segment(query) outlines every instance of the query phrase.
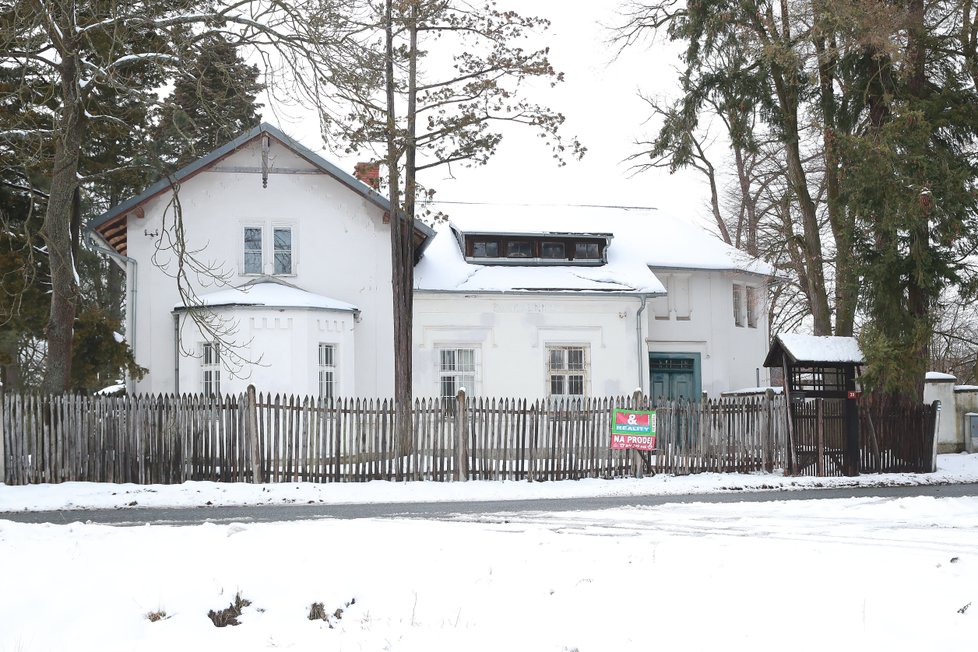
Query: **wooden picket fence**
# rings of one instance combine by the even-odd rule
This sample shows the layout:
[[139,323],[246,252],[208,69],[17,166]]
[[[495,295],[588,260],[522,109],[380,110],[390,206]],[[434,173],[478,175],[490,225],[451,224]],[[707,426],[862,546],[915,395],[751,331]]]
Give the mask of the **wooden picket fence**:
[[785,404],[781,397],[729,398],[691,402],[666,402],[657,404],[657,449],[649,454],[610,449],[610,433],[613,407],[651,408],[648,397],[559,400],[492,399],[416,400],[413,410],[413,440],[404,446],[395,437],[392,400],[338,399],[260,395],[251,390],[239,396],[154,396],[2,395],[0,401],[0,480],[9,485],[77,481],[165,484],[196,480],[231,482],[350,482],[374,480],[546,480],[618,477],[654,473],[742,472],[782,468],[785,460]]
[[[898,403],[894,404],[872,394],[867,394],[860,399],[858,407],[859,431],[859,447],[856,453],[859,473],[932,472],[934,468],[936,450],[934,445],[937,409],[934,405]],[[795,444],[796,475],[844,476],[847,445],[845,429],[844,399],[815,399],[797,402],[792,406]]]

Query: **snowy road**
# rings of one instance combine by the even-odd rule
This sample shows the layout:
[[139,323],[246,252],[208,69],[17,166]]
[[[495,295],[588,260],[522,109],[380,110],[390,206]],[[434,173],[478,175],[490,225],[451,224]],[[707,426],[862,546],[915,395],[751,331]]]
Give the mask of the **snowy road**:
[[78,522],[125,526],[156,525],[189,525],[205,523],[224,524],[238,522],[254,523],[325,519],[391,518],[421,518],[443,520],[481,520],[492,514],[497,521],[512,519],[510,515],[540,512],[567,512],[632,507],[650,507],[681,503],[725,503],[815,500],[879,497],[892,498],[921,496],[938,497],[978,496],[978,482],[965,484],[825,488],[789,491],[780,490],[748,491],[738,490],[680,495],[610,496],[541,499],[391,503],[335,504],[271,504],[236,506],[206,506],[173,508],[133,507],[101,509],[0,512],[0,518],[19,522],[64,524]]

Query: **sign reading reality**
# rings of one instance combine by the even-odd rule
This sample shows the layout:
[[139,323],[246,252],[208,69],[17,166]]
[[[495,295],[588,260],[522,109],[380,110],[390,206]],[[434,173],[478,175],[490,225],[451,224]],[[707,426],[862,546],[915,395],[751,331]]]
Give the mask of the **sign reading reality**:
[[640,411],[615,408],[613,412],[611,439],[611,448],[619,450],[626,449],[634,449],[648,451],[654,450],[656,446],[656,411]]

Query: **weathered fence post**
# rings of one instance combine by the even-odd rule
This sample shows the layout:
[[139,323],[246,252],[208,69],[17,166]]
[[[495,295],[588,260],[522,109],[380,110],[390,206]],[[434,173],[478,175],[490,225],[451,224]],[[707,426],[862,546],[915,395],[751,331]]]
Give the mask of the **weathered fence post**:
[[763,457],[763,469],[769,473],[773,471],[775,455],[774,450],[776,440],[775,435],[776,424],[773,412],[774,392],[772,388],[768,387],[765,391],[764,396],[764,402],[761,414],[761,418]]
[[457,402],[455,418],[456,452],[456,459],[454,479],[458,481],[468,481],[468,434],[467,429],[468,421],[466,412],[465,389],[460,387],[457,394]]
[[247,388],[245,400],[245,419],[246,439],[250,444],[250,454],[252,470],[252,482],[256,484],[263,483],[261,459],[258,432],[257,407],[256,389],[253,384],[249,384]]
[[[638,449],[631,449],[632,456],[633,472],[635,478],[643,478],[642,458]],[[632,397],[632,409],[637,410],[641,409],[642,389],[639,387],[634,390]]]
[[5,409],[6,393],[0,388],[0,483],[7,483],[6,476],[6,451],[5,442],[6,436],[5,415],[6,417]]

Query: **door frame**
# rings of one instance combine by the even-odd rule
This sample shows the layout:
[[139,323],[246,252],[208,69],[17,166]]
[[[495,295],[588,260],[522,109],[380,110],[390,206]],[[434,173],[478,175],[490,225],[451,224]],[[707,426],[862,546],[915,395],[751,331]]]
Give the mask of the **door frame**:
[[656,352],[650,351],[648,355],[649,357],[649,390],[651,395],[653,386],[653,373],[655,372],[653,364],[653,358],[669,360],[686,359],[693,359],[693,381],[694,395],[691,400],[698,401],[702,393],[702,355],[698,352]]

